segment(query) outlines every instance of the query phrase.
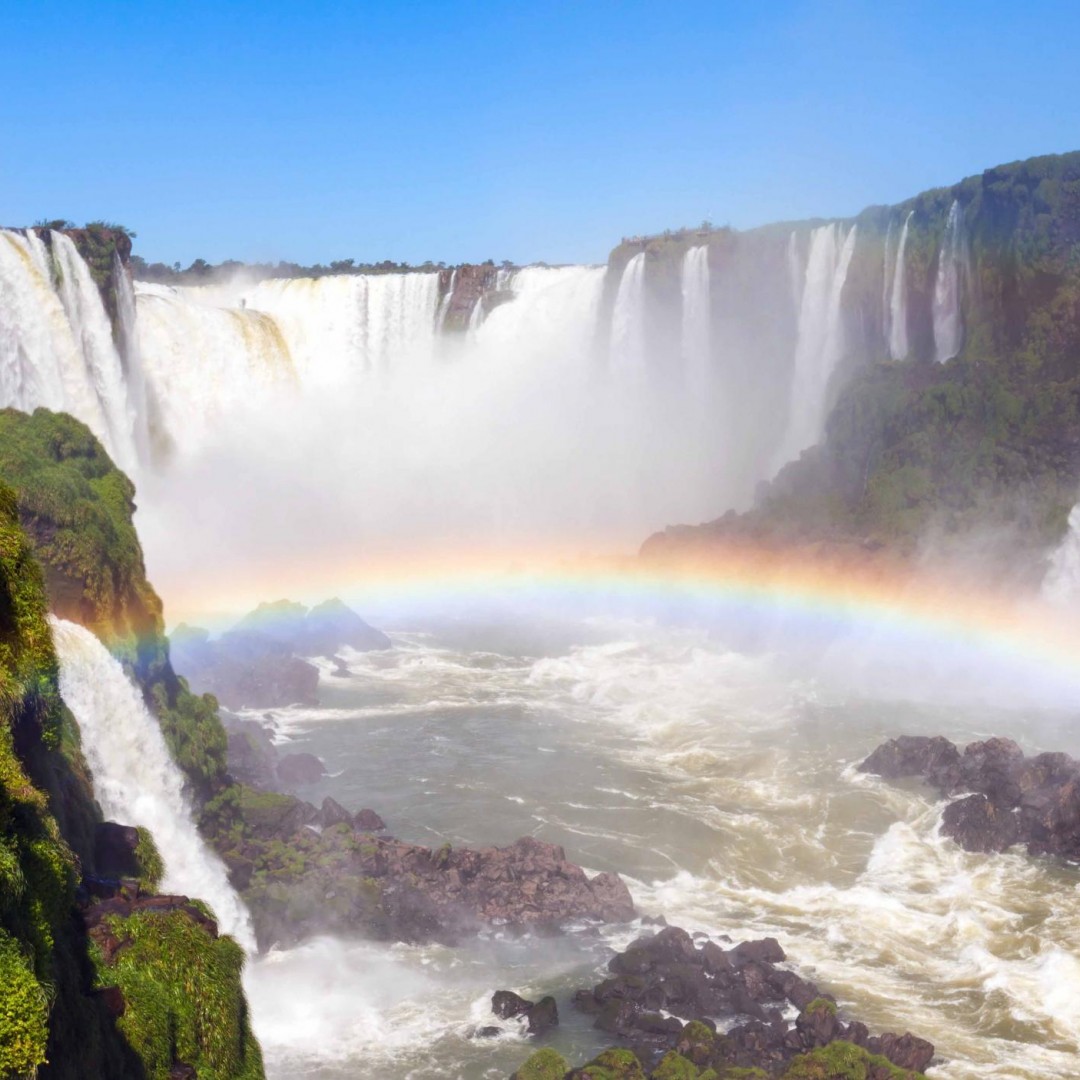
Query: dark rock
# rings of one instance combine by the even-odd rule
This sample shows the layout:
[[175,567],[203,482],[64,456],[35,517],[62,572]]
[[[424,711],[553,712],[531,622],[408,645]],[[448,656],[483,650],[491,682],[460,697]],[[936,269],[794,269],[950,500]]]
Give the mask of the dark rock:
[[899,1036],[889,1033],[880,1036],[880,1053],[899,1068],[922,1073],[929,1067],[934,1055],[934,1045],[909,1033]]
[[298,752],[283,755],[278,764],[277,773],[280,783],[286,786],[302,786],[317,783],[326,773],[326,769],[322,761],[314,755],[306,752]]
[[535,1004],[511,991],[501,990],[495,992],[492,998],[492,1012],[501,1019],[508,1019],[527,1014]]
[[270,733],[262,723],[254,720],[245,720],[226,715],[222,717],[227,735],[227,763],[229,772],[237,781],[257,787],[272,789],[276,788],[278,752]]
[[136,828],[111,822],[102,822],[95,827],[94,840],[94,860],[99,875],[106,878],[139,877],[141,869],[137,853],[139,834]]
[[499,1036],[502,1032],[500,1028],[493,1026],[485,1026],[477,1029],[472,1033],[472,1037],[484,1039],[491,1038]]
[[996,804],[984,794],[974,794],[949,804],[944,811],[941,829],[942,833],[958,842],[964,849],[974,852],[1002,852],[1017,842],[1020,835],[1020,822],[1018,816],[1010,810]]
[[126,1002],[120,986],[107,986],[94,991],[94,996],[102,1003],[108,1015],[114,1019],[118,1019],[123,1016],[126,1010]]
[[353,816],[331,797],[327,796],[322,803],[319,814],[320,823],[325,828],[329,828],[339,824],[347,824],[351,826],[353,821]]
[[1026,759],[1018,745],[1010,739],[994,738],[970,744],[961,754],[945,740],[903,736],[880,746],[860,768],[887,776],[922,775],[945,795],[974,792],[948,805],[943,816],[942,831],[966,849],[978,852],[1000,852],[1021,841],[1031,854],[1047,854],[1080,861],[1080,763],[1062,753],[1044,753]]
[[558,1025],[559,1019],[556,1002],[553,996],[545,996],[538,1002],[528,1008],[527,1013],[529,1033],[535,1035],[541,1034]]
[[951,791],[959,774],[960,753],[955,745],[943,737],[901,736],[881,745],[858,767],[859,771],[882,776],[887,779],[896,779],[906,777],[921,777],[936,785],[944,783],[943,793]]
[[386,827],[385,822],[375,811],[365,808],[356,813],[353,818],[353,826],[356,831],[376,833],[385,831]]
[[197,1070],[191,1065],[181,1061],[176,1061],[170,1068],[168,1075],[168,1080],[197,1080]]
[[[865,1025],[854,1022],[847,1026],[838,1016],[835,1003],[795,972],[776,966],[787,959],[776,939],[745,942],[726,952],[712,940],[697,947],[693,938],[677,927],[667,927],[658,934],[638,938],[608,963],[612,975],[589,990],[580,990],[573,996],[574,1007],[594,1018],[594,1027],[620,1040],[652,1068],[669,1051],[679,1052],[699,1070],[714,1069],[721,1077],[732,1069],[762,1068],[770,1077],[780,1075],[786,1063],[800,1054],[845,1038],[882,1054],[903,1068],[925,1067],[933,1053],[932,1045],[909,1035],[871,1038]],[[794,1025],[788,1024],[779,1005],[794,1005],[800,1012]],[[725,1035],[716,1034],[717,1020],[727,1027]]]

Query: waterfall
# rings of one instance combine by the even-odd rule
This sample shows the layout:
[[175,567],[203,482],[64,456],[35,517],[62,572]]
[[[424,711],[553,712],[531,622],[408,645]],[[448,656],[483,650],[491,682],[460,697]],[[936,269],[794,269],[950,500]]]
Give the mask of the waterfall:
[[610,349],[610,366],[612,371],[628,373],[636,377],[644,374],[646,367],[644,324],[644,297],[645,253],[641,252],[632,257],[624,267],[617,291],[613,310]]
[[937,274],[933,299],[933,326],[936,360],[943,362],[956,356],[960,351],[963,341],[963,323],[961,305],[961,279],[963,268],[962,212],[958,202],[954,200],[949,211],[945,232],[939,253]]
[[1056,605],[1075,608],[1080,600],[1080,502],[1069,513],[1066,534],[1052,555],[1041,589],[1043,597]]
[[136,434],[136,403],[130,399],[123,364],[112,335],[111,324],[90,271],[67,235],[50,232],[51,253],[37,233],[0,230],[0,405],[29,411],[38,406],[71,413],[90,427],[119,465],[130,470],[137,463]]
[[435,323],[436,332],[439,333],[443,331],[453,296],[458,271],[455,267],[451,272],[449,283],[447,290],[441,299],[438,306]]
[[907,321],[907,290],[905,253],[909,227],[913,212],[909,212],[902,227],[896,253],[896,261],[893,273],[889,312],[889,325],[888,342],[890,355],[893,360],[904,360],[909,352]]
[[790,234],[786,252],[786,260],[789,285],[794,309],[798,311],[801,301],[804,274],[797,231],[793,230]]
[[853,225],[841,240],[842,230],[837,224],[828,224],[812,231],[800,307],[787,429],[774,465],[778,468],[818,441],[824,424],[829,381],[842,355],[844,345],[841,302],[843,288],[854,250],[857,227]]
[[136,452],[140,462],[149,461],[151,439],[148,399],[141,355],[139,348],[136,318],[136,301],[131,277],[121,261],[119,253],[114,251],[112,273],[113,290],[117,300],[120,346],[120,352],[128,398],[131,403],[134,416],[134,438]]
[[882,319],[883,333],[886,344],[890,341],[891,327],[890,294],[893,281],[892,275],[893,269],[893,224],[890,220],[887,229],[884,245],[882,271],[883,269],[882,302]]
[[60,664],[60,694],[78,721],[83,749],[93,776],[95,795],[106,818],[127,824],[149,828],[166,864],[162,888],[205,900],[215,912],[221,932],[230,934],[250,953],[256,946],[249,915],[228,882],[224,864],[206,847],[195,827],[183,789],[183,778],[170,756],[159,727],[120,664],[90,631],[72,622],[49,617]]
[[682,348],[684,371],[688,385],[699,391],[707,386],[710,366],[710,336],[711,322],[708,247],[703,245],[691,248],[684,255],[681,272],[682,316]]
[[470,339],[474,341],[478,331],[484,320],[484,314],[483,291],[477,297],[470,314],[467,326],[467,333]]

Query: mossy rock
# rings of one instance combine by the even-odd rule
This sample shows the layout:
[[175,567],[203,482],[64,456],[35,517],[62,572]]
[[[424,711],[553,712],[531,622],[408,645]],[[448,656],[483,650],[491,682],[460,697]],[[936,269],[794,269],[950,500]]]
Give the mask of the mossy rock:
[[646,1075],[639,1060],[634,1052],[627,1049],[617,1048],[604,1051],[589,1063],[572,1073],[573,1080],[646,1080]]
[[922,1075],[898,1068],[882,1056],[872,1054],[863,1048],[844,1041],[834,1041],[826,1046],[796,1057],[782,1075],[784,1080],[887,1080],[911,1080]]
[[551,1048],[543,1048],[532,1054],[528,1059],[512,1076],[510,1080],[562,1080],[569,1071],[569,1064],[558,1052]]
[[124,918],[115,916],[107,920],[108,929],[122,944],[107,964],[96,946],[92,949],[97,987],[118,986],[126,1006],[117,1024],[143,1063],[148,1080],[166,1080],[176,1059],[192,1064],[201,1080],[262,1080],[263,1070],[260,1050],[252,1034],[241,981],[245,954],[231,938],[217,938],[181,908],[169,911],[141,911]]
[[650,1075],[651,1080],[698,1080],[699,1070],[695,1064],[675,1051],[669,1051],[661,1060]]

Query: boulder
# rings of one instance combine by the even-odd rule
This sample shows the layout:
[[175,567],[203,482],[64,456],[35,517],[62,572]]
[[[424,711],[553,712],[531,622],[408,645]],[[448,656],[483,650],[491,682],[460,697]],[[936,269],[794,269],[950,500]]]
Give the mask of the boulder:
[[534,1003],[510,991],[500,990],[495,992],[492,998],[492,1012],[501,1019],[509,1019],[526,1014],[533,1007]]
[[95,827],[94,838],[94,860],[99,876],[106,878],[138,878],[142,872],[137,852],[139,841],[139,834],[137,828],[112,822],[101,822]]
[[879,746],[859,769],[888,777],[920,775],[944,795],[965,795],[945,808],[941,831],[971,852],[1001,852],[1017,843],[1025,843],[1030,854],[1049,854],[1080,861],[1080,763],[1063,753],[1044,753],[1028,758],[1011,738],[993,738],[969,744],[962,753],[945,739],[903,736]]
[[382,832],[386,830],[386,825],[382,818],[373,810],[365,808],[357,812],[353,818],[353,826],[356,831],[370,833]]
[[277,772],[278,781],[285,787],[304,786],[316,783],[326,774],[326,769],[322,761],[315,755],[305,752],[298,752],[282,755],[278,763]]

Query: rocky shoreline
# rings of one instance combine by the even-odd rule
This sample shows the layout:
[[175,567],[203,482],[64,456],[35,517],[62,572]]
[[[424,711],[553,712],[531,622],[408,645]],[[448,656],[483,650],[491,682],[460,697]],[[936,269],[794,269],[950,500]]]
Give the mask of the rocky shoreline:
[[[551,1049],[538,1050],[514,1075],[514,1080],[612,1079],[711,1080],[758,1077],[854,1078],[858,1080],[898,1080],[921,1075],[934,1059],[934,1045],[909,1033],[872,1035],[864,1023],[842,1019],[835,999],[785,965],[786,955],[776,939],[749,941],[727,948],[702,933],[693,936],[673,925],[638,939],[608,962],[609,978],[572,996],[574,1007],[595,1018],[594,1027],[610,1035],[617,1045],[584,1067],[573,1070]],[[493,1011],[504,1016],[506,1000],[504,991],[493,999]]]

